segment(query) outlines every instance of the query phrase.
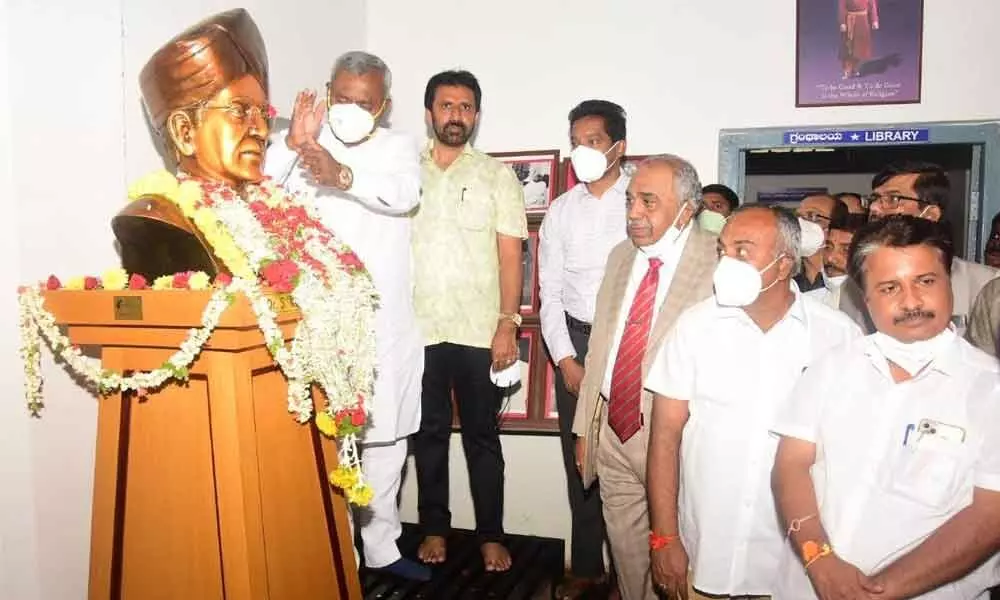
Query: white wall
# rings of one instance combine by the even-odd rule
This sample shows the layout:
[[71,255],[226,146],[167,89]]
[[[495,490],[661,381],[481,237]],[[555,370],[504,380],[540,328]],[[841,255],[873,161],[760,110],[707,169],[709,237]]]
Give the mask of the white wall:
[[[0,254],[4,259],[0,277],[0,310],[9,317],[0,320],[0,382],[3,400],[0,425],[0,596],[28,600],[73,600],[86,597],[96,414],[96,400],[74,386],[58,368],[46,365],[47,408],[41,421],[30,421],[20,399],[21,364],[16,357],[15,305],[10,294],[17,284],[41,279],[50,273],[65,275],[97,273],[117,264],[109,221],[125,202],[127,182],[160,165],[139,106],[138,73],[150,53],[182,29],[205,16],[234,6],[229,2],[202,0],[91,0],[83,3],[72,0],[0,0],[0,211]],[[264,33],[271,59],[273,101],[286,114],[299,87],[322,85],[333,59],[343,51],[363,47],[365,22],[363,0],[289,0],[279,3],[262,0],[243,0]]]
[[[394,126],[424,134],[422,95],[428,77],[441,70],[461,66],[477,74],[484,89],[484,107],[476,145],[490,151],[557,148],[568,152],[566,113],[585,98],[606,98],[623,104],[629,115],[629,150],[635,154],[669,151],[690,158],[707,184],[717,176],[718,129],[762,126],[996,118],[1000,83],[988,74],[1000,71],[1000,45],[994,29],[1000,18],[1000,4],[994,0],[925,1],[923,101],[917,105],[796,109],[794,105],[795,17],[794,2],[739,2],[731,0],[580,0],[572,3],[540,0],[473,3],[461,0],[367,0],[367,47],[387,61],[394,73]],[[570,536],[558,441],[554,438],[504,437],[508,476],[506,525],[510,529]],[[455,484],[452,493],[455,525],[473,525],[469,496]],[[415,478],[410,477],[404,489],[404,517],[416,519]],[[461,460],[453,461],[452,482],[466,481],[465,467]]]

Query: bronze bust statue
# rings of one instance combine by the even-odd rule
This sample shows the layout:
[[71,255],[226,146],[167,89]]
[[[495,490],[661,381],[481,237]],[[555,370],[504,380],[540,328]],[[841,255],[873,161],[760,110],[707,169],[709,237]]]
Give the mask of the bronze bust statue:
[[[139,75],[144,104],[153,127],[175,159],[179,171],[192,177],[225,183],[237,190],[247,183],[257,183],[263,179],[263,162],[269,128],[268,69],[266,50],[259,29],[245,9],[235,9],[212,16],[185,30],[154,53]],[[112,228],[120,246],[123,268],[130,273],[139,273],[151,281],[157,277],[183,271],[204,271],[211,276],[227,271],[197,227],[173,201],[161,196],[147,195],[130,202],[112,221]]]

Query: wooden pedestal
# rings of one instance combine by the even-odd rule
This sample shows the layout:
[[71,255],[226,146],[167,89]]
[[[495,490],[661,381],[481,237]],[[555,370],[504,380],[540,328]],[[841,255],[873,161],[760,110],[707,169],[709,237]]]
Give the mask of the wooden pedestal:
[[[327,482],[327,473],[337,465],[336,444],[320,435],[313,424],[300,425],[287,410],[286,380],[269,355],[248,301],[241,296],[225,313],[220,324],[191,369],[188,383],[171,383],[142,399],[132,392],[100,398],[99,407],[89,584],[89,600],[234,600],[361,599],[345,498]],[[46,306],[78,346],[100,346],[105,368],[129,372],[156,368],[175,352],[191,327],[197,327],[210,292],[47,291]],[[287,299],[276,298],[283,330],[289,338],[299,315]]]

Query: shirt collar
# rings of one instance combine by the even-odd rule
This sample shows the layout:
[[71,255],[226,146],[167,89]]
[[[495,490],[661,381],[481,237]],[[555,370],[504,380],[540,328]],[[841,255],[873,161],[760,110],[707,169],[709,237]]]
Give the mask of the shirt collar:
[[[421,158],[425,160],[429,160],[432,158],[431,154],[437,140],[433,137],[429,137],[424,148],[421,152]],[[462,150],[461,155],[470,155],[474,154],[474,150],[469,142],[466,142]]]

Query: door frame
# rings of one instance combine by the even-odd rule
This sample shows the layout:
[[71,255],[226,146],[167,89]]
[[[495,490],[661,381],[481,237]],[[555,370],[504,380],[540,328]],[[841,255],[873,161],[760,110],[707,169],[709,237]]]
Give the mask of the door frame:
[[[1000,120],[915,122],[878,124],[840,124],[817,126],[798,126],[722,129],[719,135],[719,180],[734,190],[743,199],[746,191],[746,152],[750,150],[778,148],[793,148],[799,146],[785,142],[785,134],[790,132],[805,133],[819,133],[836,131],[928,129],[927,139],[914,143],[921,145],[952,144],[967,144],[981,147],[981,152],[978,156],[978,170],[975,159],[970,169],[970,194],[967,212],[969,217],[966,254],[971,260],[981,260],[993,215],[1000,211]],[[874,145],[848,141],[827,141],[821,142],[823,147],[870,147]],[[912,142],[886,143],[880,145],[905,145]]]

